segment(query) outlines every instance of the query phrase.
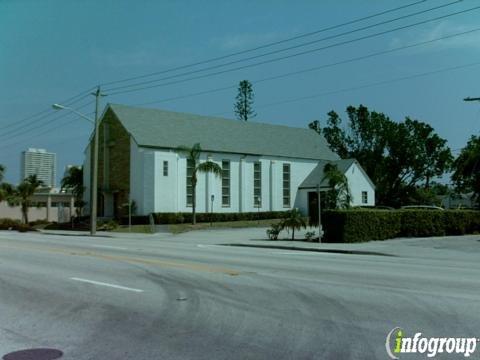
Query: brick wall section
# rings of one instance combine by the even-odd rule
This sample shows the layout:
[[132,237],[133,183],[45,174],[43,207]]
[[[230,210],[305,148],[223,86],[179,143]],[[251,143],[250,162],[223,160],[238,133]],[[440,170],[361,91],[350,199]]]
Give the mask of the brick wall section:
[[[118,192],[117,204],[121,204],[128,203],[128,197],[130,185],[130,136],[113,112],[109,109],[105,114],[99,127],[99,148],[98,171],[98,179],[99,193],[104,190],[104,141],[105,137],[104,124],[108,126],[106,143],[108,148],[107,153],[107,176],[106,191]],[[91,147],[93,150],[93,143]]]

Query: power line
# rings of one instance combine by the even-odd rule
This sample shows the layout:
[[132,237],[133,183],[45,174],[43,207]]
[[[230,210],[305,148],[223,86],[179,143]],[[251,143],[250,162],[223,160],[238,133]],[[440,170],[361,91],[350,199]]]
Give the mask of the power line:
[[354,87],[347,88],[315,94],[284,100],[263,105],[257,106],[257,108],[263,108],[295,102],[300,101],[306,100],[323,96],[364,89],[367,88],[379,86],[397,82],[428,76],[441,73],[453,71],[476,66],[480,66],[480,61],[472,63],[450,67],[442,68],[437,70],[415,74],[387,80],[376,82]]
[[[254,84],[274,80],[319,70],[362,60],[399,51],[407,49],[430,44],[436,42],[480,31],[480,27],[459,33],[447,35],[426,41],[415,43],[381,51],[336,62],[321,65],[301,70],[281,74],[251,81]],[[139,106],[172,101],[202,95],[228,90],[236,88],[236,84],[231,86],[221,87],[194,93],[174,97],[133,104]]]
[[109,82],[106,82],[99,85],[103,86],[110,85],[144,78],[184,69],[216,61],[225,59],[247,53],[251,52],[296,40],[339,28],[350,25],[376,17],[408,8],[425,2],[429,0],[421,0],[405,5],[369,15],[364,17],[359,18],[343,23],[331,26],[285,39],[268,43],[252,48],[204,60],[168,69],[137,76],[131,77]]
[[204,95],[216,92],[220,92],[238,87],[236,85],[232,85],[230,86],[222,87],[204,91],[193,93],[188,94],[175,97],[161,99],[159,100],[155,100],[147,102],[133,104],[133,105],[138,106],[149,105],[158,103],[162,102],[166,102],[178,100],[197,96]]
[[[16,129],[11,130],[4,133],[0,134],[0,138],[8,136],[9,139],[17,137],[23,133],[38,129],[46,125],[57,121],[65,117],[67,115],[63,114],[52,119],[47,123],[39,123],[39,121],[44,119],[50,115],[49,114],[42,117],[43,118],[36,119],[25,124]],[[74,110],[78,110],[92,104],[95,101],[90,101],[82,105]],[[29,126],[36,124],[33,128],[29,128]]]
[[[318,93],[295,98],[287,99],[283,100],[258,106],[255,108],[265,108],[274,106],[283,105],[295,102],[307,100],[329,95],[332,95],[352,91],[379,86],[402,81],[413,79],[446,72],[458,70],[470,67],[479,66],[480,62],[477,62],[461,65],[450,67],[442,68],[437,70],[415,74],[371,83],[357,86],[353,87],[345,88]],[[227,112],[217,113],[209,115],[211,116],[218,116],[228,114]]]
[[307,46],[328,40],[330,40],[362,31],[383,25],[415,16],[421,14],[456,4],[463,0],[457,0],[450,3],[431,8],[384,21],[341,33],[332,35],[311,41],[272,51],[224,63],[210,66],[199,69],[172,75],[162,78],[139,82],[132,84],[114,87],[107,90],[112,91],[123,89],[131,88],[166,80],[199,73],[232,65],[244,62],[287,51]]
[[[61,127],[72,124],[73,123],[78,122],[78,117],[77,119],[76,117],[65,123],[56,125],[52,128],[48,128],[41,132],[26,138],[22,140],[23,142],[38,138],[40,136],[44,135],[53,131]],[[2,144],[2,146],[0,146],[0,149],[5,148],[7,148],[18,144],[19,140],[9,144]],[[56,120],[59,120],[63,118],[71,117],[76,114],[71,113],[67,113],[67,114],[60,117]],[[16,136],[17,137],[22,137],[23,135],[27,135],[27,133],[23,133]],[[95,113],[93,112],[90,113],[86,115],[92,115]],[[49,125],[52,123],[47,123],[49,124],[43,124],[45,125]]]
[[[45,118],[55,113],[50,107],[41,111],[23,118],[20,120],[12,122],[8,124],[2,125],[2,130],[8,129],[12,127],[17,127],[30,120],[35,119],[34,121],[30,121],[29,124],[31,124],[37,121]],[[61,102],[67,105],[72,105],[80,101],[89,96],[89,94],[92,89],[91,87],[90,89],[83,91],[80,93],[64,100]],[[41,117],[37,119],[37,117]]]
[[367,39],[379,36],[420,25],[447,18],[453,16],[480,9],[480,6],[441,16],[434,18],[411,24],[384,31],[337,43],[326,46],[297,53],[263,61],[216,72],[170,82],[137,88],[114,92],[110,93],[110,95],[114,95],[144,90],[171,85],[204,78],[222,74],[243,69],[266,64],[299,56],[339,46],[348,44]]

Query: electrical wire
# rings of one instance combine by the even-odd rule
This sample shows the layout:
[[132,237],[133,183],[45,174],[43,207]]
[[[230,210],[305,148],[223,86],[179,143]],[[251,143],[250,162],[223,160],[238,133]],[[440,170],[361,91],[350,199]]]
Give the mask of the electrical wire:
[[[357,86],[327,91],[320,93],[308,95],[300,97],[287,99],[262,105],[256,105],[257,109],[288,104],[301,101],[308,100],[320,97],[364,89],[374,87],[385,85],[392,83],[404,81],[436,74],[454,71],[476,66],[480,66],[480,61],[456,66],[443,68],[436,70],[400,77],[376,82],[366,84]],[[229,114],[231,112],[222,112],[220,113],[215,113],[208,116],[219,116]]]
[[154,85],[114,92],[109,93],[109,95],[114,95],[139,91],[181,83],[189,81],[201,79],[243,69],[266,64],[299,56],[332,48],[379,36],[420,25],[447,18],[453,16],[480,9],[480,5],[476,7],[426,20],[411,24],[384,31],[337,43],[326,46],[305,51],[272,59],[241,66],[234,68],[220,71],[180,80]]
[[[336,62],[321,65],[301,70],[281,74],[252,81],[252,84],[256,84],[279,79],[287,77],[306,73],[336,66],[354,62],[403,50],[434,43],[439,41],[469,34],[480,31],[480,27],[466,31],[443,36],[426,41],[415,43],[394,48],[348,59]],[[160,99],[141,103],[131,104],[137,106],[148,105],[178,100],[196,96],[204,95],[217,92],[234,89],[238,86],[233,85],[231,86],[221,87],[194,93],[192,93],[175,97]]]
[[[39,120],[47,118],[55,113],[53,109],[50,107],[41,111],[16,121],[12,122],[8,124],[2,124],[2,130],[18,127],[22,127],[23,123],[28,122],[30,125]],[[90,95],[90,91],[94,88],[90,88],[90,89],[83,91],[80,93],[64,100],[60,103],[70,106],[82,100]],[[0,133],[0,137],[5,134]]]
[[[67,114],[62,114],[52,119],[50,119],[46,124],[38,121],[43,120],[48,117],[47,115],[39,119],[36,119],[30,122],[23,125],[17,129],[11,130],[0,134],[0,138],[7,137],[11,139],[23,134],[23,133],[38,129],[46,125],[57,121],[65,117]],[[82,105],[74,110],[79,110],[95,102],[91,100],[91,101]],[[28,128],[32,125],[37,125],[30,128]]]
[[428,9],[405,15],[392,19],[369,25],[356,29],[351,30],[341,33],[332,35],[311,41],[280,49],[232,61],[199,69],[172,75],[162,78],[139,82],[132,84],[109,88],[105,90],[111,92],[116,90],[132,88],[161,81],[168,80],[184,76],[191,75],[232,65],[245,62],[291,50],[315,44],[321,42],[334,39],[383,25],[416,16],[417,15],[425,13],[456,4],[457,4],[463,0],[457,0],[455,1]]
[[225,55],[212,58],[164,70],[118,80],[102,83],[101,86],[106,86],[139,79],[162,74],[196,66],[236,56],[281,44],[307,37],[353,24],[383,15],[401,10],[426,2],[427,0],[421,0],[408,4],[359,18],[343,23],[331,26],[314,31],[297,35],[289,38],[265,44],[259,46]]
[[[41,136],[52,132],[53,131],[57,130],[59,128],[78,122],[78,118],[76,117],[69,121],[61,124],[56,124],[54,127],[48,128],[41,132],[28,137],[24,139],[22,139],[22,142],[30,141],[36,139]],[[1,144],[0,149],[7,148],[9,148],[13,146],[18,145],[18,141],[15,141],[15,142],[7,144]],[[62,118],[72,117],[75,113],[69,113],[65,115]],[[27,135],[27,133],[17,135],[17,137],[25,135]],[[96,112],[92,112],[88,114],[86,115],[92,115]],[[46,125],[50,125],[50,123],[48,124],[44,124]]]

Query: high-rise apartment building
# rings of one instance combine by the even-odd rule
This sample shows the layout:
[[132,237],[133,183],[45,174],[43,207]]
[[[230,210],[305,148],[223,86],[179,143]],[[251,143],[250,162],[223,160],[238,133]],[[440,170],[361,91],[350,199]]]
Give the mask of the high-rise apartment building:
[[31,175],[37,175],[37,178],[43,182],[45,187],[55,187],[56,171],[56,154],[47,152],[45,149],[38,149],[30,148],[27,150],[22,152],[21,159],[21,178],[22,180]]

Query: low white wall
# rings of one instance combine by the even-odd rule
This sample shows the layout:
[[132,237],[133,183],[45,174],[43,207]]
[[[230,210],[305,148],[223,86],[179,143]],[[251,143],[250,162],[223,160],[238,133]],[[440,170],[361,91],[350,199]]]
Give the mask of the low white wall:
[[[67,222],[71,220],[70,208],[68,207],[58,208],[60,207],[51,207],[49,213],[49,221],[58,222]],[[22,221],[22,215],[20,206],[11,207],[5,202],[0,202],[0,218],[6,218],[18,220]],[[41,207],[39,208],[35,207],[30,207],[28,214],[29,221],[43,220],[47,220],[47,207]]]

